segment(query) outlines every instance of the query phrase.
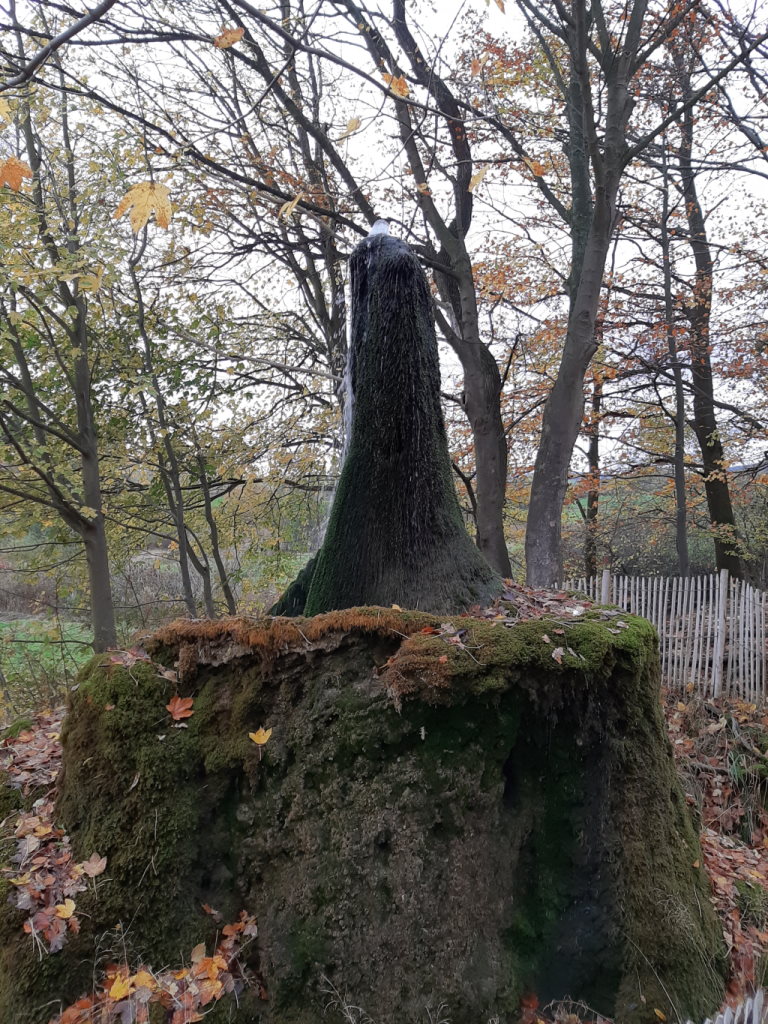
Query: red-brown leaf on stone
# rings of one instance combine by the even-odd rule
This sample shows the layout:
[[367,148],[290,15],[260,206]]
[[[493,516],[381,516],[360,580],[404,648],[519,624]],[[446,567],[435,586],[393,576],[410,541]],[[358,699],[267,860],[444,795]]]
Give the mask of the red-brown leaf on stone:
[[194,702],[193,698],[183,698],[177,695],[172,698],[166,708],[174,721],[179,721],[185,718],[191,717],[194,713],[192,707]]

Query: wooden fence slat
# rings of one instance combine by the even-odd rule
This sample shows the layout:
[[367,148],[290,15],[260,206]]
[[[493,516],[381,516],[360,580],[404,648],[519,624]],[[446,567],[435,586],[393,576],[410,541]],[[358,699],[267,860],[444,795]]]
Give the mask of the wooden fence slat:
[[701,678],[700,669],[702,638],[702,618],[703,606],[702,577],[698,575],[695,579],[695,588],[696,588],[693,613],[695,618],[690,678],[695,687],[699,689]]
[[659,654],[664,682],[672,689],[684,689],[690,684],[703,696],[736,695],[753,703],[768,701],[768,591],[759,590],[748,583],[730,578],[726,570],[684,578],[660,576],[639,577],[602,570],[600,574],[563,581],[563,588],[579,590],[596,603],[613,604],[628,613],[643,616],[653,623],[659,637]]
[[736,682],[740,683],[739,694],[742,698],[746,696],[746,588],[742,580],[736,580],[739,612],[738,621],[738,666],[739,670]]
[[727,693],[732,696],[734,692],[734,686],[738,673],[739,636],[738,632],[738,590],[736,581],[731,579],[729,591],[729,604],[727,616],[727,638],[729,654],[729,672]]
[[710,572],[707,578],[707,584],[709,596],[707,615],[707,672],[709,685],[704,695],[715,694],[715,624],[717,612],[717,578],[714,572]]

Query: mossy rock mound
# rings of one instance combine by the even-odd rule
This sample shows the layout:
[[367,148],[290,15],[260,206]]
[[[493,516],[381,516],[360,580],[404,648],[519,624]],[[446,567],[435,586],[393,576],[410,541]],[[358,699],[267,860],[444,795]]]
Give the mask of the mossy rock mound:
[[[599,620],[502,624],[457,616],[449,626],[430,615],[375,607],[295,619],[178,622],[154,635],[147,647],[155,662],[122,665],[96,658],[83,672],[66,720],[57,816],[70,833],[76,857],[108,856],[107,879],[78,902],[84,930],[60,952],[40,962],[21,928],[21,914],[7,906],[0,922],[0,1019],[29,1024],[48,1021],[52,1000],[71,1001],[90,989],[92,975],[110,942],[157,967],[178,962],[217,927],[201,908],[206,903],[233,921],[242,908],[257,916],[260,934],[245,955],[258,987],[237,1006],[218,1004],[210,1020],[297,1024],[340,1019],[339,1002],[348,1000],[380,1024],[426,1021],[440,1008],[456,1024],[515,1021],[521,997],[534,992],[541,1002],[571,995],[624,1024],[654,1024],[660,1017],[701,1020],[722,1000],[724,955],[696,837],[678,781],[660,712],[656,635],[645,620],[626,618],[626,629]],[[174,728],[164,707],[175,692],[195,700],[185,728]],[[263,725],[273,731],[262,748],[248,737]],[[178,667],[178,686],[161,676],[157,664]]]

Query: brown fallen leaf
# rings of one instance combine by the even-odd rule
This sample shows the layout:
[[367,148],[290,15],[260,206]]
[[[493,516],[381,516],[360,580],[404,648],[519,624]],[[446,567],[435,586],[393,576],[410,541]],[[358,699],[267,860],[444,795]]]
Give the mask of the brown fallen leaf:
[[193,698],[183,698],[177,695],[172,698],[166,707],[174,721],[179,721],[185,718],[191,717],[194,713],[192,706],[194,702]]
[[98,853],[94,852],[87,861],[82,862],[80,866],[85,874],[89,877],[94,878],[103,873],[106,868],[107,862],[107,857],[99,857]]

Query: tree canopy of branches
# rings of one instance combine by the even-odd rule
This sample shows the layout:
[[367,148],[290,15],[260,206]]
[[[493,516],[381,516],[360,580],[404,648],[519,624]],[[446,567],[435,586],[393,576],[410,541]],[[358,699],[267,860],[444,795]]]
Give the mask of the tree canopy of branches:
[[[176,550],[186,610],[197,614],[196,579],[206,613],[236,608],[236,571],[226,565],[221,506],[280,464],[284,485],[325,494],[338,467],[338,421],[347,344],[346,256],[378,216],[387,215],[430,274],[435,323],[461,371],[460,383],[448,385],[454,470],[483,556],[500,575],[511,575],[509,518],[518,495],[526,503],[525,572],[530,583],[547,586],[563,576],[563,508],[582,499],[573,477],[582,473],[587,566],[597,568],[601,451],[616,474],[662,466],[675,494],[679,566],[684,573],[693,476],[701,479],[716,562],[739,574],[744,550],[729,488],[728,461],[745,443],[758,454],[764,420],[764,388],[724,395],[721,378],[745,380],[764,360],[759,225],[734,228],[700,186],[704,178],[750,184],[765,175],[766,31],[758,20],[712,2],[520,2],[506,17],[470,3],[441,14],[437,33],[425,5],[412,0],[378,4],[284,0],[257,8],[246,0],[191,0],[178,10],[159,3],[103,2],[84,15],[46,0],[11,4],[2,29],[6,237],[48,279],[27,279],[16,262],[7,269],[3,310],[3,369],[10,394],[3,407],[5,494],[52,508],[82,541],[105,623],[94,623],[101,646],[112,641],[107,543],[111,525],[153,531]],[[749,285],[723,256],[737,250],[755,271]],[[136,237],[107,215],[131,203]],[[240,447],[221,429],[226,408],[236,411]],[[735,307],[755,313],[736,326]]]

